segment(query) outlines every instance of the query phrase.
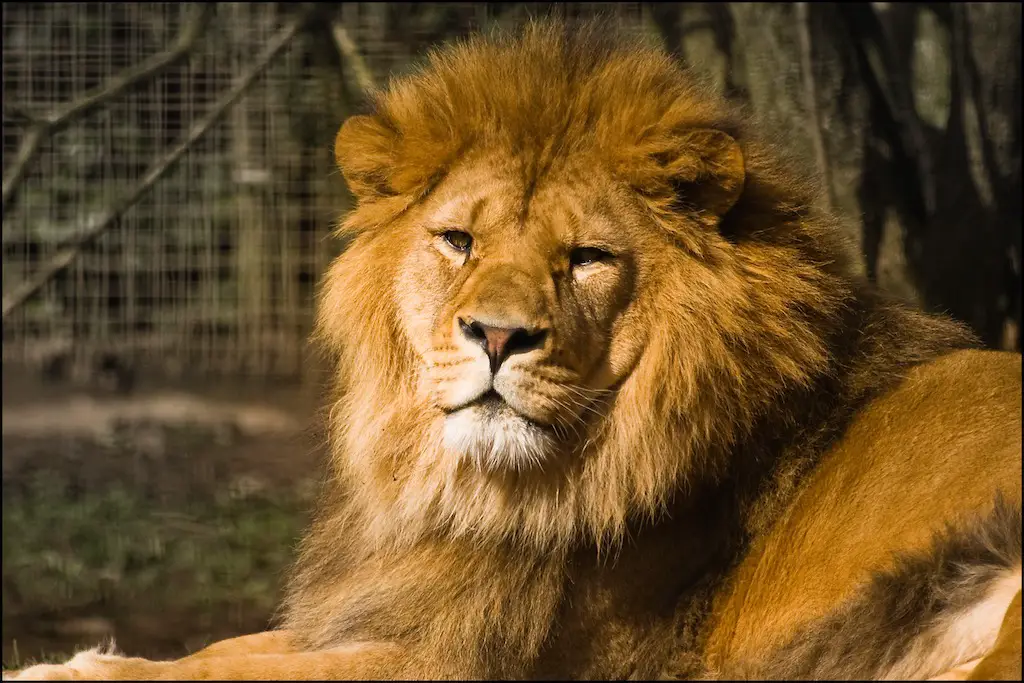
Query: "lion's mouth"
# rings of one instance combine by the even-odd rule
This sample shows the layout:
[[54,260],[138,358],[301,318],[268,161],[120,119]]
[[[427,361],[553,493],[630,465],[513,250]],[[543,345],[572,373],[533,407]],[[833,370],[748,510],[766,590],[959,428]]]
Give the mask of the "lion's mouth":
[[466,409],[477,408],[485,412],[489,415],[498,413],[504,411],[514,411],[511,406],[495,389],[491,388],[473,399],[462,403],[446,410],[446,414],[453,414]]
[[464,403],[446,412],[449,416],[464,410],[475,410],[482,417],[492,420],[500,420],[504,418],[517,418],[526,422],[535,427],[545,430],[552,430],[552,426],[541,422],[518,410],[497,391],[493,387],[472,400]]
[[496,415],[504,410],[513,410],[509,404],[497,391],[492,388],[470,403],[466,406],[477,406],[488,415]]
[[554,427],[531,418],[516,406],[517,395],[508,400],[498,391],[492,388],[448,412],[444,420],[443,441],[448,451],[476,462],[477,466],[492,470],[520,469],[539,466],[549,457],[561,449],[565,435],[558,432]]

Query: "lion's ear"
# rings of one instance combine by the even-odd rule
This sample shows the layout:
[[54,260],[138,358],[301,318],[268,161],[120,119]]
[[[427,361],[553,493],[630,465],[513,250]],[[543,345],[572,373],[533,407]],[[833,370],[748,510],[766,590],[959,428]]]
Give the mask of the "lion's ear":
[[743,153],[738,142],[727,133],[713,129],[689,129],[672,136],[668,145],[653,156],[661,168],[662,175],[671,185],[680,203],[697,209],[703,222],[715,227],[736,202],[742,193],[746,177]]
[[351,191],[360,200],[396,195],[391,182],[396,133],[377,117],[368,115],[356,115],[348,118],[338,132],[335,143],[335,159]]

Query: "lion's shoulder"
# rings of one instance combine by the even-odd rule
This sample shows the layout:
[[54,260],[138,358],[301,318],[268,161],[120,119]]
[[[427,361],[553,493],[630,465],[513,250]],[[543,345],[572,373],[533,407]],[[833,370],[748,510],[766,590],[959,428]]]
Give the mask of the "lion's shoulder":
[[[965,524],[987,524],[995,496],[1004,502],[1019,528],[1021,497],[1021,354],[965,348],[945,354],[913,367],[900,383],[860,408],[845,433],[809,475],[774,527],[758,540],[720,600],[719,623],[710,648],[724,658],[733,652],[764,652],[782,645],[786,636],[858,598],[869,578],[893,568],[894,558],[910,555],[931,558],[938,540]],[[999,530],[984,529],[979,538]],[[785,576],[785,582],[766,579]]]

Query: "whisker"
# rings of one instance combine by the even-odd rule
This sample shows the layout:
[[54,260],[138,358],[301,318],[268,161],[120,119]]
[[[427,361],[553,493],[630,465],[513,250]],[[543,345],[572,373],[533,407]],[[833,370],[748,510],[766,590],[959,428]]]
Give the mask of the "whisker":
[[[571,422],[566,422],[565,417],[561,416],[556,416],[556,422],[560,422],[565,426],[572,430],[573,434],[576,439],[580,439],[580,434],[577,428],[577,424],[583,422],[577,418]],[[564,403],[555,397],[547,397],[566,412],[573,414],[574,412]]]
[[609,395],[615,393],[613,389],[602,389],[585,387],[583,386],[570,383],[566,383],[561,386],[589,397],[596,397]]
[[[596,409],[592,404],[592,400],[588,397],[580,397],[586,400],[582,401],[575,399],[571,393],[567,398],[567,399],[571,401],[573,405],[583,411],[588,412],[598,417],[602,417],[603,413]],[[561,387],[565,389],[569,387]]]

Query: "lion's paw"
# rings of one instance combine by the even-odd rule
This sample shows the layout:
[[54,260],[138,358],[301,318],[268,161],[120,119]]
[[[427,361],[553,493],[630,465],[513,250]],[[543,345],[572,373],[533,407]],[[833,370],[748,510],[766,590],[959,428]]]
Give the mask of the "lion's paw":
[[20,671],[11,673],[5,672],[2,680],[21,681],[68,680],[82,679],[82,675],[78,671],[64,664],[42,664],[29,667]]
[[40,664],[31,666],[21,670],[3,673],[3,680],[31,681],[52,680],[103,680],[108,661],[117,657],[105,654],[99,647],[91,650],[80,652],[63,664]]

